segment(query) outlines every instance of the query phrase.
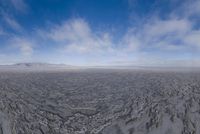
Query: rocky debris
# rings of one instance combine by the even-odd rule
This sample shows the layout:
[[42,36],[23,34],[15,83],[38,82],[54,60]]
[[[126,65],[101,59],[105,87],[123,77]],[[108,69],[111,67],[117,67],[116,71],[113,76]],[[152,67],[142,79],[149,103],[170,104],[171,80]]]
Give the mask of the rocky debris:
[[145,71],[123,70],[84,70],[86,71],[60,72],[0,72],[0,134],[200,134],[200,72],[189,72]]
[[0,134],[11,134],[11,128],[9,120],[5,113],[0,112]]

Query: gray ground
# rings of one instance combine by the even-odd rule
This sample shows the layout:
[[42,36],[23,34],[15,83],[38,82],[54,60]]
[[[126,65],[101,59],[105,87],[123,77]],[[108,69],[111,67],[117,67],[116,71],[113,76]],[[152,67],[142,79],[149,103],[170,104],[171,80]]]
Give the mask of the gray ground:
[[200,72],[197,71],[193,72],[160,71],[108,70],[94,70],[78,70],[62,72],[4,72],[0,72],[0,134],[200,134]]

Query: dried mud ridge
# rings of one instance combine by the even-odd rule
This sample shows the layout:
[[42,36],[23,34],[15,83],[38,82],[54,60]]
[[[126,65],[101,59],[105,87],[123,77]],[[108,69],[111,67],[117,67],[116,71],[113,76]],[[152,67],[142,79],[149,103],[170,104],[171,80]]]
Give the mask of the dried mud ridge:
[[196,72],[156,72],[118,71],[95,70],[93,71],[62,72],[42,72],[13,73],[0,72],[0,134],[200,134],[200,73]]

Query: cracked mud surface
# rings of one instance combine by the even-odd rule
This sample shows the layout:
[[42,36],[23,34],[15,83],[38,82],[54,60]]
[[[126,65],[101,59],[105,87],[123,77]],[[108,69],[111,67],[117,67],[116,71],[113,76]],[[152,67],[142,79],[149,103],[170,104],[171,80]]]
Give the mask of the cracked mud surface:
[[54,72],[0,72],[0,134],[200,134],[200,72],[168,72],[156,71],[106,70],[92,70],[88,71]]

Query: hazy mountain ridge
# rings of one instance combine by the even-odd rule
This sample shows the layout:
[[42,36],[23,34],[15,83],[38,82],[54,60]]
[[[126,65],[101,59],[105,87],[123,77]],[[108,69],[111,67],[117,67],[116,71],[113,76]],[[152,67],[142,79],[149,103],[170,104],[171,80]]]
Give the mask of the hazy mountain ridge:
[[18,70],[22,71],[31,70],[37,71],[38,70],[58,70],[75,69],[112,69],[117,70],[115,69],[124,70],[138,70],[161,71],[200,71],[200,68],[198,67],[176,67],[172,66],[167,67],[157,66],[135,66],[131,65],[127,66],[119,65],[114,65],[96,66],[79,66],[64,64],[56,64],[40,62],[26,62],[22,63],[18,63],[9,65],[0,65],[0,71],[9,70]]
[[17,63],[13,65],[10,66],[26,67],[73,67],[70,65],[62,64],[58,64],[44,63],[40,62],[42,63],[39,62],[35,63]]
[[38,63],[40,62],[34,63],[30,63],[26,62],[28,63],[18,63],[10,65],[0,65],[0,71],[11,71],[9,70],[17,71],[15,70],[20,71],[30,71],[34,70],[32,71],[49,70],[58,70],[73,69],[78,68],[75,66],[63,64],[59,64],[43,63]]

